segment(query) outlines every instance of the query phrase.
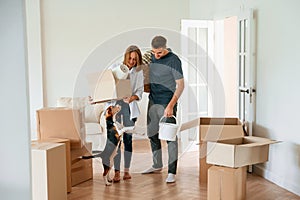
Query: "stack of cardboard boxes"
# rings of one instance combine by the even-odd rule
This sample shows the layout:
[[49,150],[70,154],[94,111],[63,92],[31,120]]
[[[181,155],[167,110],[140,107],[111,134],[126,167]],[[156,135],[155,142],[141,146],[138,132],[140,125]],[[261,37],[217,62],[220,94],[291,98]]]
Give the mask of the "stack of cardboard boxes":
[[186,123],[181,125],[181,131],[194,127],[199,127],[199,140],[200,138],[199,148],[200,156],[199,161],[200,169],[199,167],[200,180],[200,184],[207,184],[208,180],[208,169],[213,165],[206,163],[207,147],[207,141],[215,141],[234,138],[240,137],[244,136],[243,128],[241,124],[237,118],[218,118],[202,117]]
[[255,164],[262,163],[268,161],[269,145],[277,142],[272,140],[265,138],[249,136],[240,137],[213,142],[209,141],[207,144],[208,151],[207,154],[207,163],[215,165],[208,170],[208,199],[229,199],[233,200],[238,199],[246,199],[246,175],[247,166]]
[[83,182],[89,180],[93,178],[93,168],[91,159],[86,160],[82,160],[80,156],[87,155],[91,155],[92,143],[85,143],[85,129],[83,120],[84,118],[84,114],[83,110],[79,109],[71,108],[44,108],[37,111],[37,121],[38,141],[34,141],[33,143],[43,143],[47,142],[58,143],[65,143],[66,161],[67,191],[71,193],[71,187]]
[[200,146],[200,156],[199,160],[200,164],[200,169],[199,173],[200,177],[200,184],[207,184],[208,190],[208,199],[240,200],[246,198],[246,189],[247,167],[249,165],[266,162],[268,159],[269,144],[277,142],[266,138],[246,136],[242,125],[238,118],[214,118],[204,117],[186,123],[181,126],[181,131],[192,127],[199,126]]
[[[56,107],[54,108],[44,108],[37,110],[37,123],[38,141],[32,141],[33,171],[37,170],[36,166],[40,166],[45,160],[46,172],[42,173],[46,176],[45,180],[50,179],[48,171],[54,172],[56,170],[57,174],[66,178],[59,182],[65,185],[66,192],[71,192],[72,187],[78,184],[93,178],[93,170],[92,159],[84,160],[80,158],[83,156],[91,155],[92,147],[92,143],[87,143],[85,140],[86,136],[84,118],[84,108],[76,108]],[[91,88],[91,95],[95,103],[105,102],[110,100],[119,99],[131,95],[130,79],[118,79],[112,70],[103,70],[105,71],[93,73],[88,75],[88,81]],[[61,144],[61,155],[56,154],[58,159],[54,158],[48,153],[52,151],[50,146]],[[43,150],[45,158],[44,160],[37,159],[37,154],[35,148],[46,147]],[[59,172],[53,166],[58,160],[65,170]],[[56,191],[46,187],[44,196],[50,193],[54,193],[65,189],[61,186],[59,190]],[[46,158],[48,154],[52,158],[50,159]],[[38,194],[37,189],[33,192]],[[55,198],[59,200],[64,198]],[[59,158],[64,159],[59,161]]]

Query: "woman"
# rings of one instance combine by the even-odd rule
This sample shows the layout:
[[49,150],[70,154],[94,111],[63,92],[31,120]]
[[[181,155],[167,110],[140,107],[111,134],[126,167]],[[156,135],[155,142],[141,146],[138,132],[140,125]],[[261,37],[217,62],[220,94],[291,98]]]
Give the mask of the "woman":
[[[118,122],[122,123],[124,127],[133,127],[140,113],[137,103],[138,100],[141,100],[144,89],[144,79],[143,72],[140,67],[142,64],[142,55],[140,49],[134,45],[130,45],[126,50],[124,54],[124,58],[122,64],[127,66],[129,70],[128,78],[129,78],[131,83],[132,95],[121,100],[118,100],[114,103],[121,106],[121,111],[117,114],[116,119]],[[131,179],[131,175],[130,175],[129,171],[132,155],[132,134],[129,130],[123,134],[124,152],[124,173],[123,180]],[[114,159],[114,163],[115,173],[113,180],[115,182],[120,182],[120,165],[121,157],[120,148],[119,146],[118,153]],[[113,65],[112,67],[120,67],[120,65]]]

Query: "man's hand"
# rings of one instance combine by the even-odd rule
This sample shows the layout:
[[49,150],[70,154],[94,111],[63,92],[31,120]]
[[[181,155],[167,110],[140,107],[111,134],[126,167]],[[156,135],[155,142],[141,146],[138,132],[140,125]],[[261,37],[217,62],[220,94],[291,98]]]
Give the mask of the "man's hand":
[[177,87],[172,98],[169,103],[164,112],[164,116],[167,117],[171,117],[173,114],[173,109],[178,100],[182,93],[184,88],[184,80],[183,78],[181,79],[176,80]]
[[171,117],[173,114],[173,107],[172,107],[168,105],[165,110],[164,112],[164,116],[167,117]]

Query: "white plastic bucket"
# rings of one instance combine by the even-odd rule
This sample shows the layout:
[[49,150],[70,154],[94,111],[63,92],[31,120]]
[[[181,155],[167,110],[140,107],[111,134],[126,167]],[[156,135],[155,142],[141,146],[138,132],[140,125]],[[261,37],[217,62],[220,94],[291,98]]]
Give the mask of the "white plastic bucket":
[[163,121],[161,120],[165,117],[164,116],[160,119],[159,124],[159,139],[164,140],[170,141],[174,141],[176,140],[176,136],[178,132],[179,128],[178,122],[176,117],[174,115],[171,117],[175,118],[176,122],[176,124],[172,123],[161,122]]

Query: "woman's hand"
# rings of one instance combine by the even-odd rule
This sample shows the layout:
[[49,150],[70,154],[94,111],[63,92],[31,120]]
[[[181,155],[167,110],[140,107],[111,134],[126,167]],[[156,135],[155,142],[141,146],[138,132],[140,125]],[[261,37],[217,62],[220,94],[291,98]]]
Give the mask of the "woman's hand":
[[139,97],[136,95],[132,95],[131,97],[127,97],[123,98],[123,100],[124,102],[129,104],[130,103],[135,100],[139,100]]
[[124,102],[129,104],[129,103],[133,102],[129,99],[131,99],[131,97],[127,97],[123,98],[123,100]]

